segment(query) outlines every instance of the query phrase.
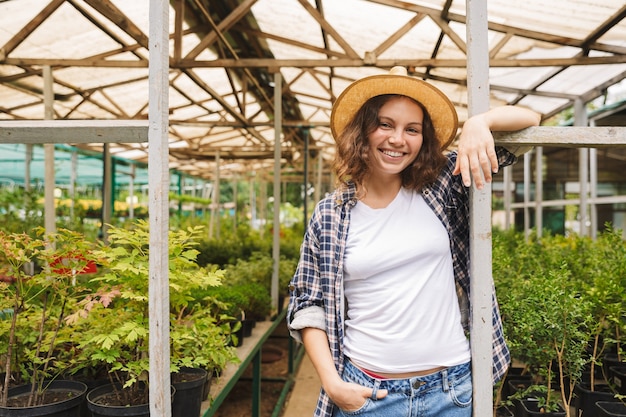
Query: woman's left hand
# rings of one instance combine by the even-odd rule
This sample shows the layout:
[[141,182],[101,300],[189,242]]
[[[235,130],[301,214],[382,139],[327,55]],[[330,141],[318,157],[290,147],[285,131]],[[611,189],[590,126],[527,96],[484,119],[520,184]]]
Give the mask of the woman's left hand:
[[493,108],[488,111],[469,118],[464,124],[458,143],[458,155],[455,168],[454,175],[461,174],[465,186],[469,187],[473,178],[477,189],[482,189],[484,184],[492,181],[492,174],[498,172],[498,163],[492,131],[517,131],[532,126],[538,126],[541,121],[541,115],[533,111],[523,107],[508,105]]
[[488,124],[483,113],[470,118],[465,122],[458,141],[458,153],[455,168],[453,172],[454,175],[461,174],[463,182],[466,187],[470,186],[473,179],[477,189],[482,189],[485,183],[491,182],[492,178],[492,174],[498,172],[498,161],[495,149],[494,140]]

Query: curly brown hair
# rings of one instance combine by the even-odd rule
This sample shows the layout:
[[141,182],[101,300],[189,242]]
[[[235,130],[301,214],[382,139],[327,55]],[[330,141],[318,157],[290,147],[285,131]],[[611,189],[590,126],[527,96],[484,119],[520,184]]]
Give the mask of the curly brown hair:
[[[363,182],[369,172],[369,154],[370,148],[368,138],[369,134],[376,130],[379,124],[379,112],[382,106],[393,98],[406,96],[395,94],[386,94],[373,97],[366,101],[336,140],[337,144],[333,167],[337,180],[337,187],[343,187],[350,181],[355,183],[360,195],[363,190]],[[424,115],[422,130],[423,138],[422,147],[413,163],[401,172],[402,184],[406,188],[420,190],[425,186],[434,182],[446,163],[446,158],[437,139],[430,116],[422,104],[408,97],[422,108]]]

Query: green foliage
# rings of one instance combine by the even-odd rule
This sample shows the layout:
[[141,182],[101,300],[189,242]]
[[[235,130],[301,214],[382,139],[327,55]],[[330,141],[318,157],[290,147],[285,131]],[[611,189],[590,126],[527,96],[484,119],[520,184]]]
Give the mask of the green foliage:
[[[229,229],[222,229],[221,238],[206,238],[200,241],[198,248],[199,252],[198,263],[203,266],[208,265],[216,265],[221,268],[234,264],[241,260],[248,260],[257,252],[271,257],[273,249],[273,234],[271,228],[266,229],[263,234],[253,229],[247,224],[239,224],[235,233]],[[304,233],[303,227],[299,222],[288,228],[282,227],[280,233],[280,255],[286,259],[298,260],[300,247]]]
[[34,230],[38,227],[43,227],[43,205],[39,200],[44,196],[39,192],[34,190],[26,191],[17,187],[12,189],[4,188],[0,188],[0,224],[5,232],[10,233],[25,233],[34,238],[36,237]]
[[79,308],[79,301],[89,293],[89,289],[81,283],[77,273],[84,270],[88,262],[94,259],[90,245],[80,234],[63,229],[43,237],[43,228],[32,231],[37,237],[32,237],[24,233],[7,233],[0,230],[0,310],[4,313],[0,325],[0,362],[4,363],[5,378],[0,383],[2,388],[1,405],[6,406],[9,384],[13,377],[15,384],[27,382],[32,384],[29,405],[41,405],[46,380],[51,380],[63,374],[69,366],[63,359],[64,346],[71,341],[63,337],[66,318]]
[[238,226],[236,233],[227,233],[224,229],[221,238],[205,239],[199,242],[199,248],[198,263],[203,266],[208,265],[216,265],[222,269],[227,265],[236,263],[240,259],[249,259],[254,252],[259,252],[269,255],[272,253],[272,244],[271,237],[266,234],[263,238],[258,231],[252,229],[246,223]]
[[[236,234],[230,233],[219,239],[203,239],[198,246],[199,253],[197,262],[202,265],[215,265],[224,269],[224,287],[232,287],[236,289],[219,289],[220,294],[211,294],[235,307],[235,312],[244,309],[247,317],[261,318],[267,316],[268,309],[271,305],[271,284],[274,266],[274,261],[272,255],[272,234],[270,229],[262,238],[259,233],[246,226],[238,227]],[[302,237],[302,227],[300,225],[281,230],[280,250],[281,254],[278,267],[278,287],[279,297],[284,297],[288,295],[288,285],[296,269]],[[232,291],[242,293],[248,300],[241,305],[241,294],[235,295],[230,294]],[[246,289],[254,284],[256,291],[249,291]],[[232,310],[226,314],[235,314]]]
[[539,239],[532,235],[527,239],[519,232],[498,232],[493,235],[493,276],[498,291],[506,338],[514,358],[526,364],[536,377],[535,385],[545,385],[546,406],[552,409],[552,387],[558,376],[560,389],[560,401],[568,413],[574,386],[579,381],[586,366],[596,364],[602,352],[611,344],[619,344],[624,328],[626,316],[626,247],[620,232],[608,229],[595,240],[575,235],[565,236],[548,234]]
[[593,302],[594,334],[592,342],[592,353],[591,374],[594,375],[594,369],[608,348],[615,346],[620,360],[624,360],[622,335],[626,334],[626,246],[621,236],[621,231],[607,228],[590,247],[584,257],[586,264],[586,268],[581,274],[581,284],[584,295]]
[[[97,252],[106,273],[92,280],[99,285],[98,292],[83,303],[83,310],[70,318],[81,330],[80,354],[85,362],[103,366],[108,370],[111,382],[121,383],[124,388],[139,391],[139,381],[147,381],[149,366],[148,288],[149,284],[149,235],[148,224],[140,219],[132,229],[109,228],[110,245],[101,247]],[[198,267],[196,260],[198,253],[195,242],[202,231],[201,227],[182,230],[169,232],[169,253],[168,257],[169,273],[171,356],[171,370],[175,372],[182,367],[205,367],[224,366],[228,362],[237,360],[234,351],[227,346],[230,329],[221,325],[220,320],[196,302],[196,292],[221,285],[223,271]]]

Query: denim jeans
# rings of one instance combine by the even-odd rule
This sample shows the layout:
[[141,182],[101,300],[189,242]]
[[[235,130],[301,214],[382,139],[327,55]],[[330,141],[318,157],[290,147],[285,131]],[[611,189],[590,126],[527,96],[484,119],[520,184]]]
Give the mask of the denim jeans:
[[[472,417],[472,380],[470,363],[450,367],[432,374],[406,379],[374,379],[363,372],[347,359],[342,379],[351,382],[374,389],[374,393],[359,410],[347,412],[335,407],[334,417],[350,416],[371,417]],[[388,390],[388,395],[382,399],[376,400],[376,392],[383,389]]]

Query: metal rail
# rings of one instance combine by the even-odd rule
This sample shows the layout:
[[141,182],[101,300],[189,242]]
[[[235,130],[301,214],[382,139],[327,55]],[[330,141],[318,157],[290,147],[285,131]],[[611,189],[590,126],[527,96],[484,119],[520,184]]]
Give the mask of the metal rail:
[[253,336],[247,339],[248,344],[238,348],[238,355],[241,361],[239,364],[230,364],[221,376],[218,384],[211,387],[211,394],[202,417],[213,417],[238,382],[247,379],[242,377],[248,367],[252,365],[252,394],[251,417],[261,417],[261,387],[262,381],[283,382],[284,384],[274,409],[272,416],[277,417],[280,413],[289,392],[294,382],[295,374],[304,355],[304,350],[300,344],[296,346],[294,341],[289,337],[288,362],[288,375],[284,378],[262,378],[261,363],[262,347],[275,332],[279,325],[284,323],[287,312],[285,308],[270,324],[260,322],[257,327],[262,326],[266,327],[253,332]]

